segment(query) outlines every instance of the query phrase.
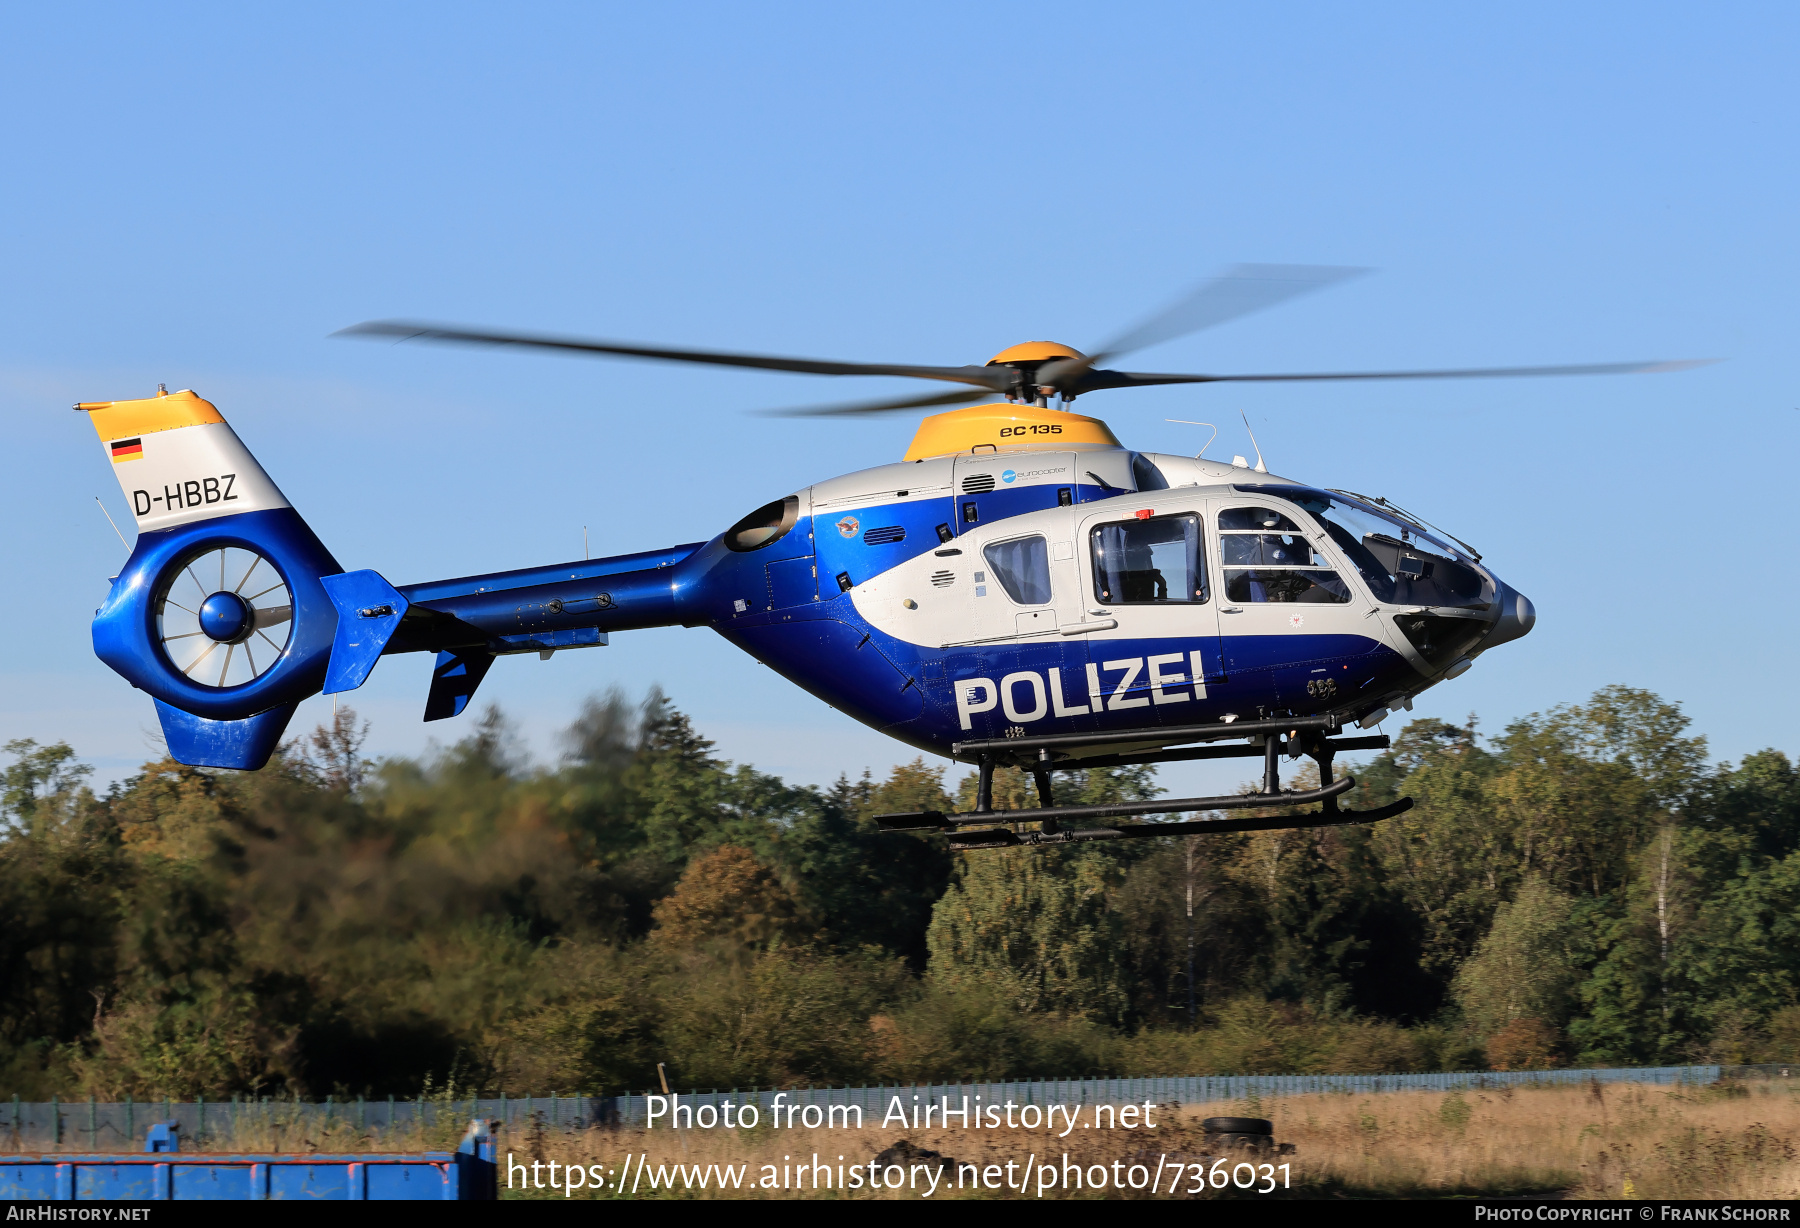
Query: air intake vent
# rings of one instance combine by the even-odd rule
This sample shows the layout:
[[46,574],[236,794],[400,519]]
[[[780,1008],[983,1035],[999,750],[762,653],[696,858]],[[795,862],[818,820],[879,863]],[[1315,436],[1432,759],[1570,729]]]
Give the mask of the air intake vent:
[[904,541],[906,534],[904,527],[898,526],[888,526],[869,529],[862,536],[863,544],[870,545],[890,544]]
[[961,485],[962,493],[983,493],[992,491],[995,487],[995,477],[991,474],[976,474],[964,478]]
[[940,588],[948,587],[954,583],[955,574],[947,570],[940,570],[932,574],[931,581],[934,586]]

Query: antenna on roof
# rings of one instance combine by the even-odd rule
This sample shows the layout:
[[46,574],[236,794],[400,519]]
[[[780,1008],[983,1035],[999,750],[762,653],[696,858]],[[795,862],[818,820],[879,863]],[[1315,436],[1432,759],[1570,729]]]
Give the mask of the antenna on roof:
[[1205,449],[1216,439],[1218,428],[1213,424],[1187,420],[1165,419],[1166,422],[1208,427],[1212,429],[1212,434],[1196,455],[1195,459],[1203,459]]
[[1256,472],[1265,474],[1269,472],[1264,462],[1263,456],[1260,450],[1260,446],[1247,420],[1247,415],[1240,409],[1240,415],[1249,434],[1256,452],[1257,460],[1254,468]]

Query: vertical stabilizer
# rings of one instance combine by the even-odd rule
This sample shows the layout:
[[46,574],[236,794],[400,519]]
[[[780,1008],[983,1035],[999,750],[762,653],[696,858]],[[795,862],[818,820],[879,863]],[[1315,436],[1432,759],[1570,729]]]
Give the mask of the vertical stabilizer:
[[321,580],[342,570],[212,404],[189,390],[142,399],[82,403],[133,514],[138,540],[92,624],[94,648],[101,660],[155,699],[171,756],[193,765],[255,769],[268,760],[298,702],[321,689],[339,616]]
[[77,404],[74,409],[87,412],[140,531],[167,529],[213,517],[236,513],[289,508],[288,502],[213,405],[189,390],[142,399]]

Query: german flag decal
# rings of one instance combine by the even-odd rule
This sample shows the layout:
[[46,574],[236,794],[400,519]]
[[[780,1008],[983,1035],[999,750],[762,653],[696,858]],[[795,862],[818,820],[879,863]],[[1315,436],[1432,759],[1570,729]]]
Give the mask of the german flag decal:
[[141,438],[133,438],[113,441],[110,445],[111,457],[114,463],[140,459],[143,455],[143,450]]

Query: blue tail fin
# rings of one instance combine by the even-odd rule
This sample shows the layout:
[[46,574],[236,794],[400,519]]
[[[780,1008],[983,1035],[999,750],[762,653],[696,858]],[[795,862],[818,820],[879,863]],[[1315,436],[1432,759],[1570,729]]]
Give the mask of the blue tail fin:
[[250,718],[237,720],[213,720],[193,715],[157,699],[155,703],[170,756],[185,765],[246,770],[261,769],[271,756],[297,707],[297,702],[289,702]]
[[365,681],[410,607],[408,601],[374,570],[363,570],[324,577],[321,582],[337,611],[337,626],[323,689],[327,695],[359,688]]
[[440,651],[437,656],[424,717],[427,722],[457,716],[464,711],[495,659],[493,654],[479,650],[464,649],[455,651]]

